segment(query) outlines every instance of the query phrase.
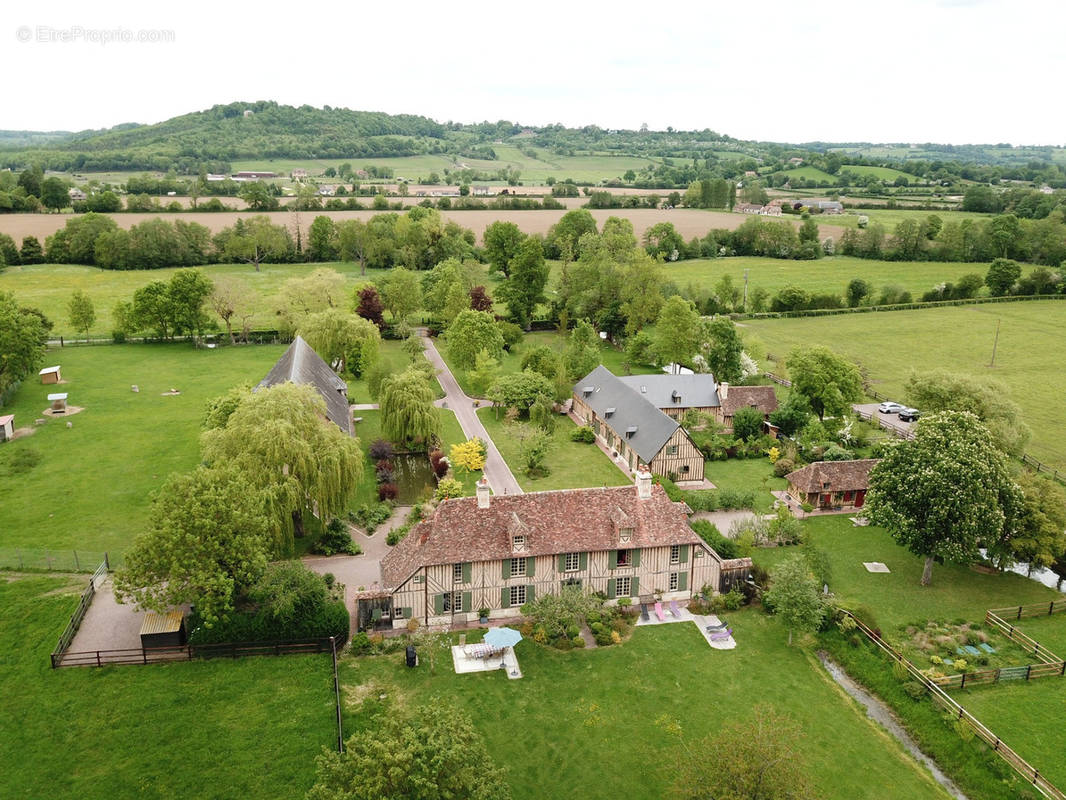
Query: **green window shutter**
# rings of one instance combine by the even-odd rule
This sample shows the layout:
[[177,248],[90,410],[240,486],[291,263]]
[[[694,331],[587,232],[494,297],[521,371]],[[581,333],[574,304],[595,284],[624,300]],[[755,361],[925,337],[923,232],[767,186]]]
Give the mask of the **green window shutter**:
[[462,592],[462,605],[460,611],[468,612],[472,610],[472,592]]
[[526,558],[526,577],[534,577],[535,573],[535,557],[530,556]]
[[403,607],[402,612],[405,619],[410,619],[412,615],[412,611],[413,611],[412,607]]
[[640,567],[640,561],[641,549],[634,549],[632,552],[632,564],[634,568]]
[[679,547],[680,556],[679,559],[680,563],[687,563],[689,555],[689,545],[684,544]]
[[618,554],[617,550],[611,550],[609,553],[609,569],[617,569]]
[[583,552],[579,554],[579,569],[583,571],[588,569],[588,552]]
[[510,591],[508,587],[503,587],[501,591],[501,608],[505,609],[510,607]]
[[505,558],[502,562],[502,578],[506,580],[511,577],[510,572],[510,559]]
[[462,582],[465,584],[470,583],[472,579],[472,563],[468,562],[462,563]]
[[608,599],[614,599],[616,596],[616,579],[612,578],[608,580],[607,591],[607,595]]
[[639,577],[634,576],[631,581],[630,596],[634,597],[639,596]]
[[443,614],[443,606],[444,598],[443,594],[434,594],[434,610],[436,615],[440,615]]
[[557,557],[557,571],[561,573],[565,571],[566,563],[566,554],[559,554]]
[[681,572],[678,576],[678,591],[686,591],[688,587],[688,572]]
[[526,603],[535,601],[535,587],[532,583],[526,586]]

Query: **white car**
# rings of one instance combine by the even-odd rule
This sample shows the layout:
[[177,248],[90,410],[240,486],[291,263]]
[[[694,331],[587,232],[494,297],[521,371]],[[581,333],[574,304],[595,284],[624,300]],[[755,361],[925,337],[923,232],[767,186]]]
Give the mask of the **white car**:
[[904,406],[898,403],[890,401],[886,401],[879,404],[878,411],[883,414],[897,414],[905,408]]

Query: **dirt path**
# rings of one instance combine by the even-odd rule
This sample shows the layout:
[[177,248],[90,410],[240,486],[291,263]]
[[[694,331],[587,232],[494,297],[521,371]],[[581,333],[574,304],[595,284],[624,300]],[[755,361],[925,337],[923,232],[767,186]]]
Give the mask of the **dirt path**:
[[422,338],[426,357],[437,371],[437,378],[445,393],[444,399],[435,403],[439,406],[454,411],[466,438],[476,437],[485,442],[487,455],[483,473],[495,494],[522,494],[523,491],[475,412],[472,399],[464,393],[436,348],[434,342],[422,330]]
[[956,800],[969,800],[958,787],[939,768],[935,762],[921,751],[918,745],[902,726],[888,706],[867,692],[850,678],[841,667],[827,657],[824,652],[819,652],[818,657],[824,667],[833,680],[842,687],[847,694],[860,703],[866,710],[868,717],[884,727],[917,761],[928,769],[936,781]]

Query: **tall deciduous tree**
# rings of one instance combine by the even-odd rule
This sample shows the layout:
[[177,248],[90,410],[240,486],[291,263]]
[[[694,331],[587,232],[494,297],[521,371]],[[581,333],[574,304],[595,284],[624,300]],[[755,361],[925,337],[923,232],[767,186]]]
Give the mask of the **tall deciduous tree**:
[[316,760],[316,782],[307,795],[307,800],[443,800],[460,797],[466,800],[511,800],[505,774],[493,764],[491,757],[466,712],[441,701],[435,701],[406,713],[391,711],[381,717],[374,726],[349,738],[343,754],[325,750]]
[[1015,478],[1023,495],[1023,505],[1017,529],[1007,537],[1003,537],[989,548],[989,555],[1000,568],[1008,568],[1015,562],[1026,563],[1029,569],[1052,566],[1066,555],[1066,490],[1049,479],[1037,474],[1022,472]]
[[325,268],[317,268],[307,276],[290,278],[282,286],[277,297],[277,312],[280,318],[280,327],[287,332],[294,332],[307,315],[331,308],[339,308],[345,305],[346,290],[344,277],[333,269]]
[[0,394],[3,394],[10,385],[21,380],[37,368],[45,352],[48,332],[41,317],[35,314],[29,313],[18,305],[13,294],[0,291]]
[[384,328],[385,324],[383,316],[384,306],[376,287],[372,285],[366,285],[356,290],[355,297],[355,314],[375,324],[379,329]]
[[265,496],[251,485],[244,474],[235,468],[210,468],[201,466],[190,474],[172,476],[159,491],[153,503],[150,528],[136,537],[115,580],[116,593],[121,603],[131,600],[139,606],[162,612],[175,605],[193,603],[208,625],[223,619],[233,608],[234,599],[241,590],[250,586],[264,573],[271,550],[270,524],[265,513]]
[[421,286],[418,276],[414,272],[402,267],[398,267],[390,272],[381,282],[380,291],[385,308],[392,314],[394,324],[405,321],[406,317],[421,307],[423,300]]
[[1021,410],[1010,398],[1010,393],[1006,386],[996,380],[985,378],[977,379],[940,370],[924,373],[913,373],[906,384],[905,393],[910,403],[927,414],[943,411],[966,411],[975,415],[987,426],[999,448],[1013,455],[1020,455],[1029,440],[1031,432],[1028,427],[1021,419]]
[[[372,322],[338,308],[334,308],[308,315],[303,321],[297,332],[327,364],[336,365],[338,372],[343,372],[350,366],[356,375],[360,374],[376,360],[380,343],[380,332]],[[358,363],[350,365],[348,358],[354,354]]]
[[412,366],[402,372],[388,376],[382,381],[380,391],[380,403],[382,431],[389,440],[396,443],[416,443],[427,445],[440,434],[440,417],[433,405],[434,395],[429,376],[424,370]]
[[1001,296],[1010,294],[1012,288],[1021,276],[1021,267],[1014,261],[1004,258],[995,258],[991,264],[985,277],[985,282],[993,296]]
[[470,301],[469,305],[472,310],[479,311],[491,311],[493,306],[493,300],[488,294],[484,285],[478,285],[471,288],[469,292]]
[[324,400],[312,386],[287,383],[250,393],[229,416],[224,427],[208,430],[201,436],[204,461],[210,465],[233,465],[243,473],[248,484],[266,492],[268,514],[276,535],[275,553],[285,554],[290,551],[292,534],[303,535],[303,516],[313,511],[321,518],[338,515],[343,511],[350,493],[362,475],[363,455],[357,439],[350,436],[327,419]]
[[90,329],[94,323],[96,318],[94,305],[90,297],[83,290],[75,290],[68,303],[69,322],[74,329],[84,333],[87,340]]
[[[600,339],[594,327],[587,320],[579,320],[570,333],[565,351],[563,355],[563,363],[569,381],[575,381],[591,372],[600,362]],[[539,358],[533,368],[551,380],[555,374],[548,375],[545,370],[547,359]],[[535,369],[538,365],[542,369]]]
[[372,247],[373,232],[367,224],[360,220],[347,220],[339,224],[337,232],[337,238],[339,254],[343,261],[358,261],[360,265],[360,274],[365,276],[368,256]]
[[460,369],[470,369],[474,367],[477,355],[483,350],[492,358],[497,361],[503,357],[504,340],[499,328],[490,313],[466,310],[459,313],[447,330],[447,341],[448,355],[454,366]]
[[510,274],[498,291],[498,296],[505,302],[512,317],[516,323],[528,329],[532,315],[537,305],[545,301],[544,291],[547,281],[549,271],[544,259],[543,248],[540,239],[528,236],[520,245],[517,253],[510,263]]
[[294,246],[287,229],[281,225],[274,225],[267,216],[257,216],[247,220],[240,220],[230,229],[226,229],[216,237],[216,244],[229,261],[243,261],[254,265],[255,271],[259,272],[261,262],[290,260],[294,251]]
[[664,304],[657,320],[655,332],[655,349],[660,359],[665,363],[679,365],[691,363],[699,348],[701,329],[699,314],[691,302],[675,294]]
[[515,223],[509,222],[496,221],[486,227],[483,238],[485,254],[489,261],[491,272],[502,272],[505,277],[509,275],[511,261],[517,254],[520,246],[527,237]]
[[204,311],[204,306],[213,289],[213,285],[201,269],[181,269],[174,273],[167,287],[173,317],[174,333],[200,334],[209,321]]
[[226,276],[222,276],[214,281],[214,287],[209,298],[209,304],[217,316],[223,321],[231,344],[236,341],[233,331],[233,322],[235,318],[247,321],[251,316],[250,306],[248,302],[249,290],[246,285],[234,278]]
[[770,589],[766,592],[765,601],[774,609],[774,613],[781,618],[789,631],[788,642],[791,646],[794,631],[809,632],[816,629],[824,616],[825,608],[820,595],[818,583],[807,562],[802,556],[795,556],[783,562],[772,572]]
[[331,261],[337,259],[339,252],[338,232],[336,224],[330,216],[320,215],[315,217],[309,229],[308,240],[309,255],[311,261]]
[[645,253],[641,252],[631,258],[624,271],[619,292],[622,300],[621,312],[626,319],[625,328],[626,335],[631,336],[639,332],[642,328],[655,322],[663,306],[662,286],[664,282],[664,276],[661,265]]
[[717,381],[734,383],[740,381],[743,375],[742,355],[743,351],[743,344],[734,323],[727,317],[718,317],[706,325],[704,332],[704,341],[702,352],[708,368]]
[[934,561],[940,559],[966,564],[978,560],[980,543],[990,544],[1011,539],[1019,529],[1023,503],[1022,493],[1008,472],[1005,456],[997,449],[989,431],[976,416],[967,412],[942,412],[922,418],[915,427],[913,440],[892,441],[886,454],[870,473],[870,489],[864,510],[871,521],[887,528],[895,540],[926,560],[920,584],[929,585]]
[[863,388],[862,379],[857,367],[845,358],[822,346],[794,349],[788,358],[787,365],[792,382],[792,390],[804,396],[808,401],[812,410],[823,420],[827,414],[837,416],[846,413],[851,403],[861,401]]

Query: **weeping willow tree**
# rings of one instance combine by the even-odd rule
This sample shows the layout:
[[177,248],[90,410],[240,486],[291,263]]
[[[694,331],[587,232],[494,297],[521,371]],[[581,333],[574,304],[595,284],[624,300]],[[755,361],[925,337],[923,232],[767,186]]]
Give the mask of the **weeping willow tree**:
[[[381,337],[377,326],[365,319],[337,308],[333,308],[308,315],[301,323],[297,332],[323,360],[332,365],[339,364],[339,371],[343,372],[350,365],[354,374],[362,374],[377,358]],[[359,364],[348,364],[348,358],[354,352],[359,360]]]
[[269,517],[274,527],[275,549],[278,554],[291,553],[293,536],[302,536],[304,515],[311,512],[323,519],[340,513],[353,489],[362,476],[363,456],[358,440],[344,433],[326,417],[325,402],[312,386],[286,383],[248,394],[230,415],[223,426],[204,432],[202,439],[203,458],[209,465],[228,464],[239,469],[249,484],[264,493]]
[[425,371],[416,367],[410,367],[403,372],[388,376],[381,384],[380,405],[383,434],[394,443],[414,443],[427,444],[440,435],[440,419],[437,410],[433,405],[434,396],[429,377]]

